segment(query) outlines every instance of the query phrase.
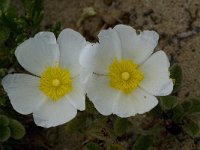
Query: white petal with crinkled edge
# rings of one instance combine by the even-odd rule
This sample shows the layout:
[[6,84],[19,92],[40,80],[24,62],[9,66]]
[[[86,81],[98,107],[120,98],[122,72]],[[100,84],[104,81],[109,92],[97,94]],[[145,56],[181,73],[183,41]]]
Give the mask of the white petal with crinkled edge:
[[9,98],[14,109],[18,112],[22,114],[29,114],[33,112],[35,110],[45,101],[46,97],[39,89],[39,78],[31,75],[25,74],[10,74],[3,78],[2,83],[3,86],[5,90],[8,94]]
[[114,59],[121,59],[121,42],[118,35],[117,35],[116,31],[112,29],[107,29],[109,30],[103,30],[99,33],[98,38],[99,36],[99,43],[88,44],[84,50],[82,52],[80,58],[80,64],[84,67],[90,69],[92,73],[93,72],[101,74],[106,74],[108,71],[109,66],[113,63]]
[[60,34],[57,40],[59,45],[60,51],[60,63],[61,67],[68,68],[72,74],[72,76],[75,76],[79,74],[81,67],[78,60],[81,52],[86,45],[86,41],[84,37],[79,33],[71,29],[64,29]]
[[15,54],[21,66],[27,70],[28,71],[36,75],[40,76],[43,71],[44,71],[46,67],[53,66],[59,62],[59,59],[60,55],[58,46],[56,42],[56,39],[53,33],[49,32],[40,32],[33,37],[35,38],[31,38],[25,41],[16,48]]
[[155,31],[144,31],[139,33],[141,34],[137,34],[135,30],[131,27],[126,25],[118,25],[114,27],[114,30],[116,30],[120,38],[122,47],[122,58],[125,59],[132,59],[135,63],[140,64],[144,62],[153,52],[154,48],[156,47],[158,42],[159,36]]
[[159,51],[155,53],[146,61],[146,62],[139,67],[142,72],[143,72],[144,76],[144,78],[142,82],[141,80],[140,86],[146,91],[153,95],[158,96],[162,96],[167,95],[171,93],[173,89],[173,84],[172,79],[169,78],[170,74],[168,70],[170,65],[169,62],[169,61],[166,55],[163,51]]
[[121,92],[120,96],[117,100],[113,109],[113,113],[121,117],[128,117],[133,116],[137,114],[142,114],[149,111],[153,108],[158,104],[158,100],[153,96],[144,91],[139,88],[138,88],[133,91],[133,92],[129,94],[125,94]]
[[112,114],[113,111],[112,111],[115,101],[118,99],[120,92],[119,92],[114,89],[110,87],[109,82],[107,77],[105,76],[92,75],[89,80],[87,86],[86,91],[87,89],[87,95],[89,98],[93,103],[95,107],[100,113],[104,115],[108,115]]
[[80,77],[78,76],[72,79],[74,80],[72,81],[73,85],[72,84],[73,89],[70,93],[66,94],[65,97],[75,108],[82,111],[85,110],[85,93],[84,89],[81,84]]
[[33,111],[33,116],[35,123],[39,126],[45,127],[47,128],[57,126],[65,123],[71,120],[75,117],[77,113],[77,109],[73,107],[69,101],[64,97],[62,99],[56,102],[52,101],[53,100],[47,99],[34,113]]

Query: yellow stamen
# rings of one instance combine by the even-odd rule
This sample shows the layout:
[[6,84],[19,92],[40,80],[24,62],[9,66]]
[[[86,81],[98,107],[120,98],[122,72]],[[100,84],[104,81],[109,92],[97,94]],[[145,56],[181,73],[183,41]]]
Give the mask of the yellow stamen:
[[108,76],[110,80],[110,86],[118,90],[120,90],[127,94],[128,94],[138,87],[140,83],[144,78],[144,77],[143,73],[139,70],[138,66],[131,60],[125,60],[117,61],[119,60],[114,60],[114,62],[110,65],[109,70]]
[[130,78],[130,74],[127,72],[123,72],[121,75],[122,79],[124,80],[128,80]]
[[57,79],[53,79],[52,84],[52,85],[57,87],[58,86],[60,85],[60,81]]
[[49,67],[42,73],[40,81],[40,90],[46,94],[51,100],[56,101],[57,101],[62,97],[68,93],[72,91],[72,81],[70,73],[68,70],[69,69],[63,69],[59,67],[61,66],[56,66],[54,67]]

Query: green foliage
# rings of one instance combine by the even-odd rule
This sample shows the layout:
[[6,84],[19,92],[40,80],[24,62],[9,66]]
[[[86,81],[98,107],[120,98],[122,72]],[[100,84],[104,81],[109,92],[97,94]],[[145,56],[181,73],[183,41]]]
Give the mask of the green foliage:
[[[9,38],[10,32],[10,30],[6,27],[4,26],[0,28],[0,45],[1,45]],[[2,50],[1,48],[0,50]]]
[[174,86],[173,91],[176,92],[180,86],[182,82],[182,77],[183,79],[182,71],[181,67],[177,64],[173,65],[170,69],[170,76],[173,80],[174,82]]
[[183,102],[182,105],[186,114],[189,115],[194,115],[200,113],[200,102],[197,100],[193,98],[194,99],[190,99],[188,100]]
[[173,96],[161,96],[163,97],[159,97],[161,107],[165,110],[168,110],[173,108],[178,104],[177,97]]
[[18,121],[14,119],[10,119],[9,128],[10,126],[11,133],[11,137],[15,139],[19,139],[23,138],[23,137],[25,134],[25,129],[23,125]]
[[112,130],[109,128],[105,126],[98,124],[91,126],[90,130],[89,128],[87,132],[88,137],[94,138],[105,141],[109,143],[113,143],[111,142],[115,141],[115,137]]
[[190,120],[188,121],[190,122],[185,123],[183,126],[183,128],[187,134],[188,134],[192,137],[194,138],[195,137],[199,134],[199,127],[194,121]]
[[93,142],[90,142],[86,144],[85,149],[86,150],[102,150],[102,148],[97,144]]
[[172,115],[172,120],[176,123],[181,123],[184,116],[184,108],[180,105],[176,105],[178,106],[174,107],[174,109],[172,109],[173,117]]
[[1,142],[5,142],[10,136],[10,128],[8,127],[9,123],[9,119],[4,115],[0,115],[0,140]]
[[4,126],[0,126],[0,141],[3,142],[4,142],[9,139],[11,132],[9,127],[7,126],[2,127]]
[[106,150],[125,150],[125,149],[122,145],[116,144],[110,144],[112,145],[108,145],[106,148]]
[[114,131],[117,136],[120,136],[124,134],[131,126],[131,124],[127,119],[123,118],[116,118],[115,122],[114,123]]
[[84,126],[85,128],[86,118],[84,115],[80,115],[78,116],[77,116],[72,120],[66,124],[65,129],[66,132],[71,134],[77,132],[77,131],[81,131],[83,128]]
[[0,115],[0,127],[7,127],[9,124],[9,119],[4,115]]
[[57,38],[61,30],[61,22],[57,22],[50,30],[52,32],[56,35]]
[[4,11],[5,13],[8,9],[10,4],[10,0],[0,0],[0,16]]
[[133,150],[148,150],[153,144],[153,137],[150,135],[141,135],[137,140],[133,147]]
[[158,118],[162,117],[162,109],[160,105],[158,105],[152,109],[148,114],[150,116],[152,116]]

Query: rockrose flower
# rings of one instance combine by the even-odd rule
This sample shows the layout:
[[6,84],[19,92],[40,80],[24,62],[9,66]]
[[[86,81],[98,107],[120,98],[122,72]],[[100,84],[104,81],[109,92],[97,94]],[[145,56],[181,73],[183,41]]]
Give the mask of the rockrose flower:
[[10,74],[3,78],[2,84],[10,99],[12,105],[14,109],[18,112],[22,114],[28,114],[33,113],[33,117],[35,122],[38,126],[47,127],[51,127],[59,125],[65,123],[69,121],[76,116],[78,110],[85,110],[85,93],[83,88],[80,82],[81,66],[79,64],[79,57],[81,50],[85,47],[86,43],[85,39],[78,33],[70,29],[64,29],[60,34],[57,41],[53,33],[49,32],[41,32],[35,35],[34,37],[27,40],[17,47],[15,54],[21,66],[32,74],[17,73],[15,74]]
[[86,87],[86,91],[89,98],[94,104],[96,108],[101,114],[106,115],[115,114],[121,117],[126,117],[133,116],[136,114],[142,114],[150,110],[157,105],[158,101],[155,96],[162,96],[170,94],[173,88],[173,83],[169,76],[170,76],[168,69],[170,65],[166,54],[162,51],[153,52],[158,42],[159,37],[157,33],[153,31],[143,31],[138,34],[132,27],[124,25],[117,25],[112,29],[102,30],[99,35],[99,43],[88,45],[86,49],[83,50],[80,58],[80,62],[86,69],[90,71],[92,75],[89,76]]

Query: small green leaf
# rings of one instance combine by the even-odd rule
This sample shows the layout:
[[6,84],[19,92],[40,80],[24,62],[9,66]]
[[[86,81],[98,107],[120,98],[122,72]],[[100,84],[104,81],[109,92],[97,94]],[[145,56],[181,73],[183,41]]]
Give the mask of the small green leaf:
[[0,0],[0,14],[2,12],[6,12],[8,9],[10,5],[10,0]]
[[0,45],[4,43],[9,37],[10,33],[10,30],[6,27],[2,26],[0,29]]
[[171,109],[175,107],[178,103],[177,98],[174,96],[161,96],[163,97],[159,97],[159,101],[162,108],[165,110]]
[[135,150],[148,150],[148,148],[150,148],[153,144],[153,137],[150,135],[141,135],[137,140],[132,149]]
[[174,81],[174,85],[173,92],[176,92],[180,86],[182,82],[182,77],[183,79],[182,75],[182,71],[181,67],[177,64],[173,65],[170,69],[170,76],[173,80]]
[[1,126],[5,127],[9,125],[9,119],[4,115],[0,115],[0,128]]
[[182,106],[183,105],[178,105],[172,109],[173,117],[172,115],[172,120],[176,123],[181,123],[182,120],[185,114],[184,109]]
[[183,102],[182,105],[186,114],[189,115],[194,115],[200,113],[200,102],[197,100],[193,98],[194,99],[190,99],[188,100]]
[[190,136],[195,137],[199,134],[199,127],[196,123],[191,120],[189,122],[183,125],[183,130],[184,128],[185,132],[189,134]]
[[25,129],[23,125],[18,121],[14,119],[10,119],[10,124],[9,125],[11,132],[11,137],[15,139],[19,139],[23,138],[23,137],[25,134]]
[[86,144],[85,149],[88,150],[102,150],[102,148],[97,144],[93,142],[90,142]]
[[89,138],[94,138],[108,142],[112,142],[115,141],[115,137],[111,129],[101,124],[101,122],[96,123],[98,124],[94,124],[87,130],[87,134]]
[[66,124],[65,129],[66,132],[71,134],[79,130],[84,127],[86,126],[84,126],[86,121],[86,117],[82,115],[80,115],[76,117],[72,120]]
[[0,127],[0,141],[3,142],[4,142],[9,139],[11,132],[9,127]]
[[157,106],[153,108],[149,113],[148,111],[148,115],[159,118],[162,116],[162,112],[163,112],[160,105],[157,105]]
[[116,118],[115,122],[114,123],[114,131],[117,136],[120,136],[124,134],[127,130],[128,129],[131,127],[131,124],[127,119],[123,118],[118,118],[120,117]]
[[187,112],[192,108],[193,104],[193,102],[189,100],[185,101],[181,104],[184,109],[185,112]]
[[108,145],[106,148],[106,150],[126,150],[122,145],[116,144],[111,144],[113,145]]
[[56,24],[49,30],[52,32],[56,35],[56,38],[58,36],[61,30],[61,22],[56,22]]

